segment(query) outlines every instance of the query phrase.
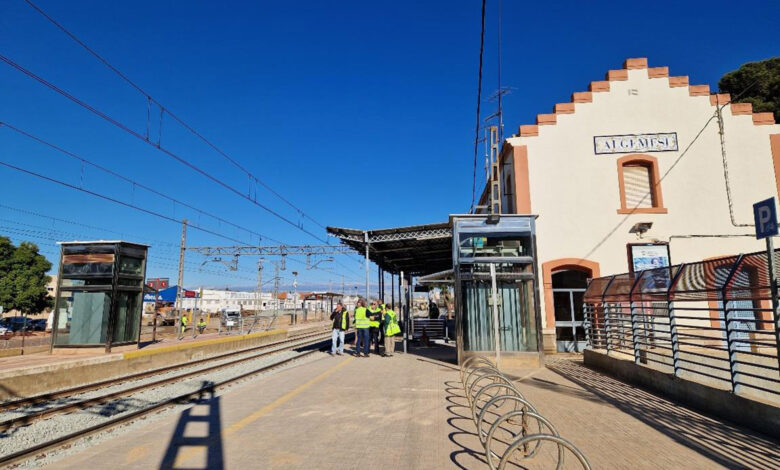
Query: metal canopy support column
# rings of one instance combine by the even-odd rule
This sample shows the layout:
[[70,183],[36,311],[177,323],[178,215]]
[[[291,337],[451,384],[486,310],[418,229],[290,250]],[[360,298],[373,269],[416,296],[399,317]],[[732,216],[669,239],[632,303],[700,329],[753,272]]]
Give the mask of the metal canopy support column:
[[404,353],[407,353],[407,343],[409,331],[408,312],[408,304],[402,296],[402,291],[401,286],[406,284],[404,274],[402,270],[399,276],[399,301],[401,304],[401,309],[403,317],[403,345]]
[[381,300],[382,298],[382,288],[383,274],[381,266],[377,266],[377,271],[378,275],[377,277],[378,281],[377,286],[377,299]]
[[370,249],[368,232],[364,232],[365,250],[365,277],[366,275],[365,284],[365,298],[367,302],[369,298],[369,282],[370,278],[369,271],[369,249]]
[[491,263],[489,264],[491,280],[491,287],[492,311],[495,341],[496,365],[500,367],[501,362],[500,332],[498,306],[498,300],[496,280],[496,276],[495,263]]
[[395,277],[392,272],[390,277],[391,281],[391,291],[390,289],[391,297],[391,305],[395,308],[396,308],[395,303]]

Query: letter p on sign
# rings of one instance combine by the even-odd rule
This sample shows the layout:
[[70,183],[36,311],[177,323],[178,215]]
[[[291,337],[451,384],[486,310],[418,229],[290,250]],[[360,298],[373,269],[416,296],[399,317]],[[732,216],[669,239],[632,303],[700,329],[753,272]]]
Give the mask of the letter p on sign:
[[753,206],[756,231],[756,238],[761,239],[778,235],[778,226],[775,202],[774,197],[762,201],[754,204]]

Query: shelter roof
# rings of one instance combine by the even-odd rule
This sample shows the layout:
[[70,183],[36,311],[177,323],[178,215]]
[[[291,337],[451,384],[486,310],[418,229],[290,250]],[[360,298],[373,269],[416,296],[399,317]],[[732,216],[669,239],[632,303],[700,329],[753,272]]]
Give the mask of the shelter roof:
[[339,238],[345,244],[364,256],[367,242],[369,247],[369,259],[386,271],[394,273],[404,272],[415,276],[430,274],[452,268],[452,232],[449,222],[371,230],[367,231],[347,228],[327,227],[327,232]]

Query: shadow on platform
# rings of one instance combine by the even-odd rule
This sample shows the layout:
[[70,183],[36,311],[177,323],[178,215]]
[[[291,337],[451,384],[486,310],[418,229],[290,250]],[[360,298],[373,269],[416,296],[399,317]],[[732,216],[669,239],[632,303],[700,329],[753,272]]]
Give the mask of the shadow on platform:
[[450,461],[461,470],[468,470],[476,468],[485,468],[487,464],[479,439],[475,432],[471,431],[474,427],[474,422],[471,415],[471,411],[461,383],[456,381],[445,382],[448,406],[446,408],[450,416],[447,420],[449,427],[453,429],[448,435],[448,439],[459,448],[450,453]]
[[[214,395],[213,383],[203,382],[202,393],[193,407],[186,409],[181,415],[159,468],[160,470],[179,469],[198,469],[221,470],[225,468],[224,461],[220,409],[220,398]],[[203,465],[197,466],[186,464],[192,461],[199,461]]]
[[[601,374],[583,366],[581,362],[568,359],[552,359],[546,367],[564,378],[577,384],[587,391],[661,432],[680,443],[728,468],[750,468],[773,469],[780,468],[780,446],[770,438],[751,431],[712,419],[648,392]],[[523,383],[554,388],[556,392],[573,394],[578,396],[582,393],[575,390],[567,390],[566,386],[543,382],[535,383],[533,379]]]

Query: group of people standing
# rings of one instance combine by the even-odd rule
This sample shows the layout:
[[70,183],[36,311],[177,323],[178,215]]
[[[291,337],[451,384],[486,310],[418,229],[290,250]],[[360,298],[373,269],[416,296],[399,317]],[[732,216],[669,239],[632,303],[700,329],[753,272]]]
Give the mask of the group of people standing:
[[[374,344],[374,354],[386,357],[393,356],[395,343],[395,336],[401,332],[397,313],[392,309],[392,305],[386,305],[380,301],[371,301],[370,306],[366,307],[365,301],[361,299],[357,304],[352,317],[354,326],[356,330],[355,353],[357,357],[369,357],[370,345]],[[330,317],[333,322],[332,346],[331,354],[343,355],[344,351],[344,337],[350,326],[350,316],[343,304],[339,302]],[[384,350],[380,352],[380,343],[384,344]]]

